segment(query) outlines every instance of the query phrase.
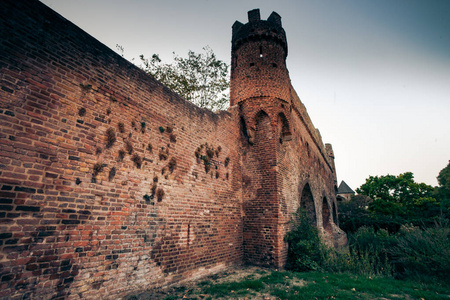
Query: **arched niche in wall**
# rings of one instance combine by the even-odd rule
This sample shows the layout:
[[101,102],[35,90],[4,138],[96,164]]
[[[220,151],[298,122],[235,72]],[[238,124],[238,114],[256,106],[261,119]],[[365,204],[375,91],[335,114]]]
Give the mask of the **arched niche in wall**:
[[323,227],[326,232],[331,233],[331,229],[332,231],[330,216],[331,218],[330,209],[326,197],[323,197],[322,208],[322,217]]
[[285,115],[282,112],[278,114],[278,117],[277,122],[278,128],[279,142],[282,143],[285,141],[289,141],[292,140],[292,135],[289,124]]
[[333,200],[332,204],[332,208],[333,222],[337,225],[339,224],[338,219],[337,210],[335,202]]
[[272,130],[270,118],[266,112],[262,110],[256,114],[255,119],[256,130],[255,135],[255,143],[259,141],[260,142],[263,140],[270,139],[272,136]]
[[314,200],[309,184],[307,183],[304,187],[301,194],[300,199],[300,206],[306,213],[308,217],[312,224],[317,225],[316,216],[316,214]]

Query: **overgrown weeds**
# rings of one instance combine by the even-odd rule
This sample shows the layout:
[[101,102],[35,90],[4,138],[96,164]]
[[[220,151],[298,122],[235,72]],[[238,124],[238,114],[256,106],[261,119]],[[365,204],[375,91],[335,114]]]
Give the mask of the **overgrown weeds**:
[[400,231],[394,234],[382,229],[376,230],[372,227],[361,227],[355,232],[349,235],[349,249],[345,252],[339,252],[325,246],[321,241],[317,228],[309,220],[305,211],[299,210],[294,222],[292,231],[287,234],[286,239],[289,245],[287,268],[294,271],[324,271],[342,273],[347,272],[355,275],[374,276],[392,276],[396,278],[411,278],[424,281],[434,278],[444,279],[450,277],[450,227],[448,222],[444,220],[432,227],[424,229],[410,225],[401,227]]

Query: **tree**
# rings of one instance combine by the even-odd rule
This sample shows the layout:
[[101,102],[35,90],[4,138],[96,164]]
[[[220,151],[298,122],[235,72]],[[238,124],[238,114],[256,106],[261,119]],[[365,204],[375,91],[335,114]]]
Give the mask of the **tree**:
[[411,223],[418,225],[430,225],[439,215],[440,203],[433,197],[434,193],[434,188],[424,183],[415,183],[412,172],[408,172],[395,176],[391,175],[381,176],[370,176],[362,186],[356,190],[358,194],[367,195],[374,200],[369,204],[368,211],[371,215],[373,227],[384,228],[390,231],[397,231],[402,224]]
[[372,226],[372,219],[370,214],[368,210],[368,207],[372,200],[370,197],[363,195],[356,195],[351,198],[349,202],[343,202],[339,204],[339,222],[340,228],[347,232],[353,232],[357,231],[360,227],[365,226]]
[[386,201],[401,203],[405,203],[413,199],[432,196],[434,188],[424,183],[415,183],[413,173],[407,172],[396,176],[391,175],[381,176],[370,176],[362,186],[355,191],[360,194],[366,195],[370,197],[374,200],[382,199]]
[[158,54],[153,54],[149,60],[142,55],[140,57],[143,70],[189,101],[192,102],[200,107],[209,109],[214,111],[226,108],[229,102],[229,96],[225,93],[229,87],[228,65],[217,58],[212,49],[208,47],[203,47],[204,53],[196,53],[189,50],[187,58],[181,57],[174,53],[173,64],[163,63]]
[[438,179],[439,186],[436,190],[436,197],[440,200],[441,204],[441,208],[443,212],[443,215],[450,219],[450,160],[448,164],[448,165],[440,171],[438,176],[437,177],[437,181]]

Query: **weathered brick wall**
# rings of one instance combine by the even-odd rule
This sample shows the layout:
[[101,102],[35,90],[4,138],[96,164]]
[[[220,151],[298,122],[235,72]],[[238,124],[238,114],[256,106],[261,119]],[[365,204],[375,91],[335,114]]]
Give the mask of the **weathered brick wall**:
[[236,21],[233,27],[231,79],[231,90],[232,103],[238,105],[241,118],[241,131],[243,171],[244,247],[244,260],[249,263],[282,268],[286,264],[288,246],[284,241],[284,236],[291,228],[290,222],[300,205],[307,210],[312,222],[320,229],[327,244],[339,246],[346,243],[345,235],[337,226],[337,212],[335,194],[336,176],[331,145],[327,150],[324,146],[319,132],[313,125],[304,106],[291,85],[286,65],[287,48],[286,37],[278,14],[272,13],[267,20],[260,20],[259,10],[249,11],[249,22],[245,24]]
[[0,25],[0,66],[1,70],[0,115],[0,297],[17,299],[23,297],[116,298],[127,293],[163,285],[217,271],[242,261],[241,174],[239,147],[238,112],[232,109],[218,114],[194,107],[78,28],[37,1],[11,1],[0,1],[1,20]]
[[0,10],[4,16],[0,23],[0,298],[118,298],[126,294],[199,277],[242,262],[281,268],[285,264],[288,247],[284,240],[292,215],[302,205],[330,244],[343,245],[346,236],[338,229],[335,193],[336,176],[331,145],[325,148],[304,107],[291,85],[285,62],[287,51],[286,37],[278,14],[272,13],[267,21],[260,21],[259,10],[249,12],[250,24],[233,24],[231,91],[231,108],[226,112],[213,113],[190,104],[78,28],[37,1],[0,1]]

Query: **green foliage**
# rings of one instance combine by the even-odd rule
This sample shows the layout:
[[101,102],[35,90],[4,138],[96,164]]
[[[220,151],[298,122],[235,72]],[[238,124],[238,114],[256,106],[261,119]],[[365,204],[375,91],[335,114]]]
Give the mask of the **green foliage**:
[[357,232],[354,236],[353,243],[351,243],[349,251],[345,252],[338,252],[333,249],[326,247],[321,241],[317,228],[311,223],[306,211],[299,209],[296,215],[293,230],[287,234],[285,240],[289,243],[288,258],[286,268],[290,270],[299,271],[310,271],[325,270],[335,272],[349,272],[356,274],[371,276],[378,275],[390,276],[392,273],[392,267],[388,259],[386,250],[392,243],[387,231],[380,230],[378,234],[371,228],[364,227]]
[[338,253],[340,252],[333,252],[328,256],[322,268],[330,272],[343,273],[349,273],[357,275],[372,276],[392,276],[393,268],[386,255],[382,255],[378,252],[362,251],[358,252],[351,248],[350,248],[348,252]]
[[446,196],[449,197],[450,197],[450,160],[448,164],[448,165],[440,171],[438,176],[437,177],[437,178],[440,188],[444,190]]
[[[221,274],[215,275],[197,284],[186,287],[174,287],[168,290],[164,290],[159,293],[167,296],[163,299],[271,299],[275,297],[279,299],[347,299],[351,300],[356,299],[447,299],[450,295],[450,286],[444,282],[435,281],[425,283],[412,280],[396,280],[392,278],[380,276],[364,276],[347,273],[313,272],[302,273],[290,272],[266,271],[265,270],[238,280],[232,273],[233,280],[229,280]],[[157,298],[153,290],[151,294],[139,295],[139,298]],[[217,280],[218,276],[222,279]]]
[[362,275],[394,275],[398,277],[411,277],[423,280],[432,277],[448,278],[450,274],[450,227],[448,221],[443,220],[434,226],[425,229],[408,225],[403,225],[398,233],[391,234],[386,230],[381,229],[377,231],[372,227],[361,227],[354,233],[349,235],[349,252],[342,254],[338,253],[328,258],[325,270],[339,272],[349,272]]
[[172,64],[163,63],[157,54],[153,54],[149,60],[142,55],[140,57],[144,71],[151,75],[187,100],[192,102],[200,107],[209,109],[214,111],[226,108],[229,102],[229,96],[225,93],[229,86],[228,65],[217,58],[212,49],[208,47],[203,47],[204,53],[196,53],[190,50],[188,54],[187,58],[181,57],[174,53],[174,60]]
[[[393,271],[393,266],[392,266],[388,256],[388,251],[396,242],[395,238],[390,235],[388,231],[382,229],[375,231],[373,227],[367,227],[363,226],[354,233],[348,235],[349,243],[349,252],[342,254],[338,253],[334,264],[341,268],[335,271],[346,272],[350,272],[353,274],[368,275],[372,276],[376,275],[391,276]],[[334,268],[328,268],[331,272]]]
[[370,176],[362,186],[356,190],[358,194],[366,195],[375,200],[382,199],[389,202],[403,203],[407,203],[415,199],[423,197],[431,197],[434,188],[424,183],[418,183],[414,182],[414,176],[410,171],[396,176],[391,175],[381,176]]
[[367,209],[372,200],[370,197],[363,195],[357,195],[353,197],[347,202],[343,202],[339,204],[339,225],[341,229],[348,233],[351,232],[355,232],[359,228],[363,226],[370,226],[372,223],[372,219],[368,210]]
[[449,163],[446,167],[441,170],[437,178],[439,185],[439,186],[436,190],[436,196],[439,200],[441,204],[442,215],[448,219],[450,219],[450,160]]
[[[441,210],[441,205],[435,197],[435,192],[434,188],[424,183],[415,183],[412,172],[408,172],[395,176],[391,175],[381,176],[370,176],[362,186],[356,190],[360,195],[364,195],[369,197],[374,200],[369,203],[366,211],[354,209],[354,203],[350,203],[347,208],[344,204],[343,224],[346,230],[353,232],[362,226],[372,226],[376,229],[384,228],[392,232],[397,232],[403,224],[411,223],[415,225],[426,226],[430,226],[439,217]],[[352,214],[354,211],[358,215]]]
[[306,211],[300,207],[295,216],[293,223],[293,230],[286,234],[285,241],[289,244],[287,265],[286,263],[286,269],[296,271],[302,271],[319,270],[326,254],[326,248],[322,243],[319,236],[318,229],[311,222]]
[[445,221],[433,227],[422,229],[411,226],[403,226],[397,236],[397,245],[391,248],[389,252],[392,256],[392,260],[396,264],[398,272],[405,276],[416,277],[420,278],[427,277],[439,277],[443,279],[448,279],[450,275],[450,227],[448,222]]
[[389,249],[396,245],[396,239],[386,230],[382,229],[375,231],[373,227],[366,227],[362,227],[356,232],[348,236],[349,242],[350,247],[355,251],[359,253],[368,252],[375,252],[383,254],[387,253]]

